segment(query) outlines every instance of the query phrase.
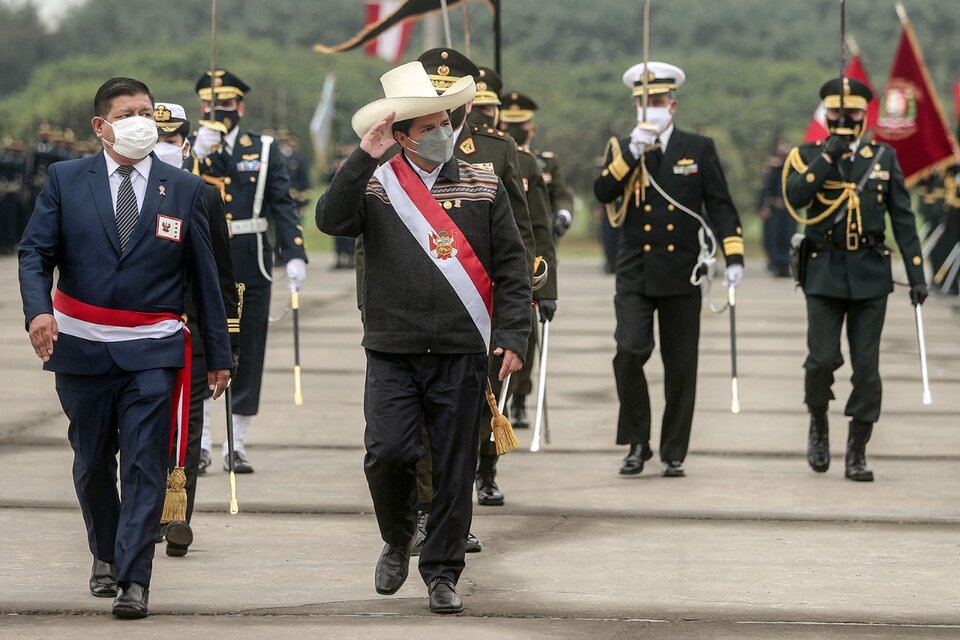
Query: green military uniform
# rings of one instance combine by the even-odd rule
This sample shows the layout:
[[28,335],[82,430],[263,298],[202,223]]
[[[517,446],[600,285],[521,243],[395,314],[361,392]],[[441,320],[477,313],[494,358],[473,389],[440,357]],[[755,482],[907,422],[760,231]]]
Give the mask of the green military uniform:
[[501,127],[537,158],[549,196],[550,205],[553,216],[555,241],[564,233],[572,221],[572,213],[574,206],[573,192],[567,184],[558,159],[553,152],[536,149],[531,146],[532,140],[536,132],[534,116],[539,107],[531,98],[519,92],[504,93],[501,98],[504,103],[500,113]]
[[[908,280],[920,303],[925,296],[925,280],[915,218],[894,149],[878,143],[855,143],[860,130],[827,120],[833,136],[826,143],[806,144],[791,150],[782,172],[787,209],[807,227],[802,248],[805,265],[800,281],[806,295],[808,320],[808,355],[805,362],[805,402],[812,415],[808,454],[812,468],[822,473],[829,465],[826,414],[827,403],[835,397],[831,391],[835,372],[843,363],[840,348],[841,329],[845,318],[853,370],[853,388],[844,413],[851,418],[847,457],[847,478],[872,481],[872,474],[865,466],[864,451],[874,423],[880,417],[881,383],[878,369],[880,336],[885,313],[887,295],[892,292],[891,251],[885,244],[886,213],[904,259]],[[844,109],[864,110],[872,94],[864,84],[845,78]],[[840,106],[840,81],[835,79],[825,84],[820,93],[828,110]],[[831,159],[832,144],[845,157]],[[797,215],[796,209],[806,209],[806,219]],[[863,190],[858,195],[857,187],[865,179]],[[849,138],[837,138],[836,130]]]

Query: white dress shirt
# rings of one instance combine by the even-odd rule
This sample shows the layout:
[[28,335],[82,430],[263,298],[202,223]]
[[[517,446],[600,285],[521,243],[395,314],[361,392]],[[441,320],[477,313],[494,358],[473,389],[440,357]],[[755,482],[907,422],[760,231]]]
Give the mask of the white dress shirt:
[[441,164],[437,166],[434,170],[428,172],[420,168],[405,156],[403,157],[414,170],[424,183],[429,191],[432,189],[438,177],[441,169],[443,165]]
[[[152,156],[148,155],[133,166],[134,170],[130,173],[131,184],[138,203],[138,210],[142,210],[145,198],[149,174],[152,166]],[[122,175],[116,172],[120,165],[108,154],[104,151],[114,211],[116,211],[119,189],[123,179]]]
[[235,147],[239,132],[239,126],[235,126],[223,139],[224,152],[229,156],[231,156]]
[[672,121],[668,128],[658,135],[658,139],[659,137],[662,152],[665,153],[667,148],[668,143],[674,129]]

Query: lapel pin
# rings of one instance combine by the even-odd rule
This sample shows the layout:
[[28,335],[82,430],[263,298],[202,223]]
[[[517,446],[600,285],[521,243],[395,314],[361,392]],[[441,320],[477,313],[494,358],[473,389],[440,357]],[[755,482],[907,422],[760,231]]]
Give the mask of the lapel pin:
[[165,186],[161,184],[158,187],[159,194],[161,197],[166,195],[165,188]]

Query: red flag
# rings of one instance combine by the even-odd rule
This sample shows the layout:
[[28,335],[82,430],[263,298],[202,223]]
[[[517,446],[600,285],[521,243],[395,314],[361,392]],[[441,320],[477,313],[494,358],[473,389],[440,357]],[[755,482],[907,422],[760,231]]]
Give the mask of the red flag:
[[[409,42],[413,26],[411,21],[405,20],[387,29],[376,38],[369,41],[365,44],[365,50],[368,55],[381,57],[396,65],[400,62]],[[402,0],[384,0],[377,2],[366,2],[366,25],[374,25],[397,11],[403,3]]]
[[[829,134],[826,127],[824,105],[821,103],[812,117],[803,140],[804,143],[825,140]],[[859,80],[865,84],[876,94],[865,68],[862,63],[859,53],[855,53],[846,67],[843,76]],[[865,131],[873,130],[878,116],[879,107],[877,99],[869,102],[867,107]]]
[[907,187],[931,173],[954,161],[955,142],[947,126],[947,121],[932,83],[911,26],[902,8],[898,6],[903,29],[893,62],[887,87],[880,101],[880,111],[874,140],[888,144],[896,150]]
[[953,85],[954,111],[954,121],[953,121],[955,128],[960,122],[960,81],[955,81]]

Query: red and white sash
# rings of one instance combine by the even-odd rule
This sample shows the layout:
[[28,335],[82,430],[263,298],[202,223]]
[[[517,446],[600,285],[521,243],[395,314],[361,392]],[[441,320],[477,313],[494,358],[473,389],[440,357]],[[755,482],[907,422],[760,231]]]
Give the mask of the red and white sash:
[[186,432],[189,409],[192,352],[190,334],[181,316],[171,312],[148,313],[104,308],[79,301],[57,289],[53,298],[54,317],[57,323],[59,332],[90,341],[114,343],[132,340],[167,338],[182,330],[184,337],[184,367],[178,372],[172,400],[171,433],[168,455],[172,455],[174,443],[177,444],[177,466],[183,467],[186,448]]
[[[380,181],[399,217],[424,251],[454,289],[480,333],[489,353],[493,300],[493,286],[489,276],[466,237],[436,200],[423,182],[408,165],[401,155],[397,155],[374,172],[374,176]],[[455,238],[455,250],[437,256],[435,242],[438,237]]]

